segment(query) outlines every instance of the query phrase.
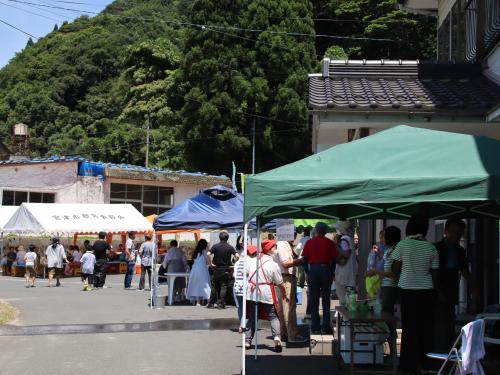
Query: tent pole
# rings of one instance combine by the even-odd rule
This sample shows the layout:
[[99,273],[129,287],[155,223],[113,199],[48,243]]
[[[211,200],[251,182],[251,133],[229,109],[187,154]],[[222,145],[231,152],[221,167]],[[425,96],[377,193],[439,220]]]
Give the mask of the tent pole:
[[[243,240],[244,245],[243,249],[244,265],[243,269],[244,269],[243,287],[242,310],[242,317],[240,323],[240,327],[246,327],[246,314],[247,292],[247,277],[246,273],[247,259],[247,251],[248,243],[247,239],[248,233],[248,222],[244,226],[244,233]],[[245,375],[246,367],[245,354],[246,356],[245,349],[246,332],[244,329],[242,336],[242,370],[241,374]]]
[[[259,279],[259,267],[260,247],[260,218],[258,217],[256,218],[257,236],[257,245],[256,268],[256,283],[257,287],[255,289],[255,301],[258,301]],[[256,302],[255,315],[254,319],[255,321],[255,348],[254,359],[257,360],[258,344],[258,328],[259,324],[258,317],[259,304],[260,303]]]
[[153,234],[153,242],[152,263],[151,273],[150,294],[150,305],[151,309],[154,309],[154,305],[153,307],[154,302],[156,283],[155,275],[156,265],[156,257],[157,247],[156,243],[157,239],[156,231],[154,231]]

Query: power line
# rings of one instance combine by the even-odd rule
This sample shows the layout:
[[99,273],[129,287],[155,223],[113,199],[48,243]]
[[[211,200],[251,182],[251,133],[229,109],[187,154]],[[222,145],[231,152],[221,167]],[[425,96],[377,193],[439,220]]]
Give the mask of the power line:
[[30,11],[29,10],[14,6],[15,5],[8,4],[1,2],[0,1],[0,5],[2,5],[10,7],[24,12],[30,14],[34,15],[50,20],[58,22],[62,22],[61,21],[60,19],[57,19],[47,16],[34,12]]
[[[353,36],[345,36],[321,34],[293,32],[270,30],[244,28],[240,27],[209,24],[198,24],[173,18],[168,21],[164,19],[149,18],[133,16],[123,16],[110,13],[105,13],[111,16],[129,19],[139,19],[145,21],[151,21],[177,24],[181,26],[189,26],[198,28],[202,30],[208,29],[209,30],[216,31],[213,29],[229,30],[256,33],[267,33],[279,35],[301,36],[306,37],[340,39],[364,40],[379,41],[394,41],[393,39],[385,38],[376,38]],[[21,0],[6,0],[13,2],[21,3],[29,5],[37,5],[50,8],[70,11],[78,13],[86,13],[94,15],[98,15],[100,13],[72,8],[66,8],[57,6],[37,4]]]
[[16,30],[37,40],[40,38],[36,37],[29,33],[7,22],[1,19],[0,18],[0,22]]

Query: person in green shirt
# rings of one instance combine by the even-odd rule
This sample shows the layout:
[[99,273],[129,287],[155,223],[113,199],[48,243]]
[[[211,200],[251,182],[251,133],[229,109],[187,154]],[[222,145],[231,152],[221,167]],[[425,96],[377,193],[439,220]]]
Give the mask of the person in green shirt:
[[406,225],[406,238],[396,245],[393,255],[394,260],[392,270],[395,275],[399,275],[398,285],[400,290],[402,334],[400,368],[412,374],[420,374],[426,363],[426,353],[431,352],[433,348],[434,331],[434,316],[433,309],[436,301],[437,275],[439,264],[438,254],[434,245],[425,239],[429,227],[428,219],[420,215],[413,215]]

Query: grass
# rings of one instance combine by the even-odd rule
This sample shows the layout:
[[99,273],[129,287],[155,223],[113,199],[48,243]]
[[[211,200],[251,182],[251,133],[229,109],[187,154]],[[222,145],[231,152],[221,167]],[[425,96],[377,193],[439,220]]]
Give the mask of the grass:
[[9,323],[15,319],[17,315],[17,310],[9,304],[7,302],[0,300],[0,325]]

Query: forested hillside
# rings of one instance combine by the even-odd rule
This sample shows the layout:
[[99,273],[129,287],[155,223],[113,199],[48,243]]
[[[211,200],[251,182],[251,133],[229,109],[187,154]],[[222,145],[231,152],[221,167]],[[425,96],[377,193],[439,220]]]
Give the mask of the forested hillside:
[[52,154],[84,156],[96,160],[145,164],[146,121],[151,129],[150,166],[192,169],[215,173],[229,173],[233,160],[240,171],[249,172],[251,165],[251,129],[255,119],[257,138],[257,170],[263,170],[299,159],[307,153],[310,141],[307,120],[307,74],[318,70],[322,56],[360,58],[432,58],[434,53],[435,19],[407,14],[396,8],[397,0],[325,0],[310,2],[299,0],[117,0],[100,14],[91,18],[83,16],[71,23],[64,24],[35,43],[29,43],[0,73],[0,136],[5,137],[13,123],[22,122],[30,125],[34,155],[44,156]]

